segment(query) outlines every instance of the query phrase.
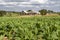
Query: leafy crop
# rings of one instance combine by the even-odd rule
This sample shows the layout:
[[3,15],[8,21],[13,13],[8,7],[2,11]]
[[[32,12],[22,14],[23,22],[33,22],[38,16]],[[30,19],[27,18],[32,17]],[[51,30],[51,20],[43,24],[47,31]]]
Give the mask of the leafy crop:
[[29,17],[25,18],[12,18],[14,17],[10,18],[12,17],[9,18],[5,17],[1,17],[0,20],[0,39],[2,40],[4,35],[7,35],[8,39],[11,40],[60,40],[60,17],[33,17],[27,18]]

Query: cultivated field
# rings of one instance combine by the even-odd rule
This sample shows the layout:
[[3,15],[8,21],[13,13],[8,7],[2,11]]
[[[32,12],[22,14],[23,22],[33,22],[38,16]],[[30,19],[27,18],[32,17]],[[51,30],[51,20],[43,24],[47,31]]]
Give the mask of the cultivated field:
[[18,17],[0,17],[0,40],[3,40],[5,34],[8,38],[8,40],[60,40],[60,16],[22,16]]

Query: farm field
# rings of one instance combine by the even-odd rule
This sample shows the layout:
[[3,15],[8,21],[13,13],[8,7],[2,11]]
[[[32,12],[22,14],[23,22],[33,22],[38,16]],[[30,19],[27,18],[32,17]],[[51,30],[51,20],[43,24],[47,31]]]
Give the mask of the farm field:
[[8,40],[60,40],[60,16],[36,16],[30,17],[26,16],[28,17],[24,16],[26,17],[0,17],[0,40],[3,40],[5,34],[8,38]]

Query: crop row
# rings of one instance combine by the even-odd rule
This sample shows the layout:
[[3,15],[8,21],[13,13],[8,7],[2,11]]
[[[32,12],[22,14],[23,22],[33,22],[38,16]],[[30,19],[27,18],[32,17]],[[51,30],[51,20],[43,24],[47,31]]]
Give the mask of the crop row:
[[6,36],[7,34],[8,39],[11,40],[60,40],[60,17],[38,17],[24,18],[9,18],[4,17],[0,18],[0,39],[2,40],[5,34]]

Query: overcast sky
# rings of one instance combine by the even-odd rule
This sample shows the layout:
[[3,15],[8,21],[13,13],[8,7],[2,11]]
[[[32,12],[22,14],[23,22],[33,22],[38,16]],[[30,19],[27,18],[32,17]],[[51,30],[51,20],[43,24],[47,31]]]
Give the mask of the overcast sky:
[[12,11],[16,11],[29,10],[36,10],[37,11],[42,9],[46,9],[56,11],[60,11],[60,0],[0,0],[0,10],[5,10],[9,11],[7,10]]

